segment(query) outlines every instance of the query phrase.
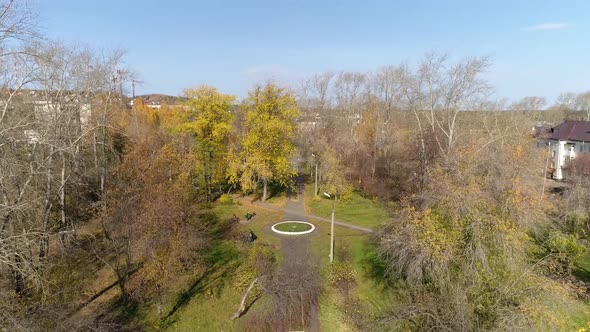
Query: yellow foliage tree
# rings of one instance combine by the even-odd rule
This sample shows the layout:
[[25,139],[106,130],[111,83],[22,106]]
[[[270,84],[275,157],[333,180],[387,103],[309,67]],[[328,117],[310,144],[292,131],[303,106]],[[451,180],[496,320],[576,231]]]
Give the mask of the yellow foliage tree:
[[231,110],[235,97],[221,93],[215,88],[204,85],[196,89],[185,89],[185,95],[188,99],[186,103],[185,122],[178,127],[181,131],[192,134],[195,138],[197,161],[197,172],[203,175],[201,179],[207,193],[207,202],[211,202],[212,186],[219,184],[225,179],[225,164],[228,143],[227,139],[232,127],[233,116]]
[[295,120],[300,113],[294,94],[272,83],[262,86],[258,85],[250,92],[248,97],[242,105],[245,112],[245,132],[240,149],[232,153],[230,173],[230,181],[240,184],[243,190],[254,190],[258,183],[262,182],[263,188],[262,201],[266,200],[269,181],[276,181],[283,185],[289,184],[294,174],[290,161],[295,151],[293,140],[296,128]]

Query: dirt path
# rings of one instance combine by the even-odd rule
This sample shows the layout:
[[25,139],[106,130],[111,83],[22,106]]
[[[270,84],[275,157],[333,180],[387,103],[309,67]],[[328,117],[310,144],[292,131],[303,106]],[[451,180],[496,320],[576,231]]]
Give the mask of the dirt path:
[[[285,279],[281,286],[284,288],[285,293],[283,298],[293,303],[287,309],[290,315],[297,315],[296,321],[303,322],[306,331],[320,331],[318,299],[317,289],[304,287],[307,284],[313,283],[320,280],[319,271],[313,268],[311,264],[314,261],[310,255],[309,248],[310,239],[314,234],[299,236],[291,236],[279,235],[272,233],[281,238],[281,244],[282,260],[278,270],[279,277]],[[298,190],[298,196],[297,200],[288,200],[284,209],[285,215],[283,220],[307,221],[304,210],[303,199],[303,186],[301,182],[301,176],[297,178]],[[300,304],[294,305],[296,301]]]

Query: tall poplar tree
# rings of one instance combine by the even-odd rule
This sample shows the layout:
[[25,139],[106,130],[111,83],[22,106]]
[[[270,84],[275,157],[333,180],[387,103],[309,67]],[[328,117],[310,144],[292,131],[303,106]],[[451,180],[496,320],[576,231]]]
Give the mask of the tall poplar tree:
[[242,105],[245,113],[245,131],[240,151],[235,154],[234,166],[230,175],[230,181],[239,182],[243,190],[253,190],[261,182],[263,187],[262,202],[267,199],[269,182],[275,181],[283,185],[289,184],[294,174],[290,161],[295,151],[293,140],[296,129],[296,119],[300,113],[295,97],[293,93],[272,83],[268,83],[263,86],[256,85]]
[[197,164],[197,172],[203,175],[202,180],[207,193],[207,202],[211,202],[212,189],[214,185],[221,183],[225,178],[226,171],[225,168],[228,142],[227,141],[228,135],[231,130],[233,118],[231,111],[231,107],[236,97],[221,93],[215,88],[204,85],[196,89],[189,89],[185,90],[185,95],[188,99],[186,103],[188,120],[181,125],[181,129],[194,135],[196,144]]

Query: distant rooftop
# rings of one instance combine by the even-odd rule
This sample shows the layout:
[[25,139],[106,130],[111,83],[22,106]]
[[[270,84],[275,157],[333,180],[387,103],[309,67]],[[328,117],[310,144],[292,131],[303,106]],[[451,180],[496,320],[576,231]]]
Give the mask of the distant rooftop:
[[576,121],[568,120],[556,126],[550,128],[544,136],[549,139],[560,140],[564,141],[565,140],[585,142],[590,142],[590,121]]

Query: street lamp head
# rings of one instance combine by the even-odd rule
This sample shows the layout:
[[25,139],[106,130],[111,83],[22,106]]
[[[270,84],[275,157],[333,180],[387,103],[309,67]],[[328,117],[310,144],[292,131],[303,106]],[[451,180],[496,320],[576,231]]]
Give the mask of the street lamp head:
[[326,197],[331,198],[330,194],[329,194],[325,192],[323,193]]

